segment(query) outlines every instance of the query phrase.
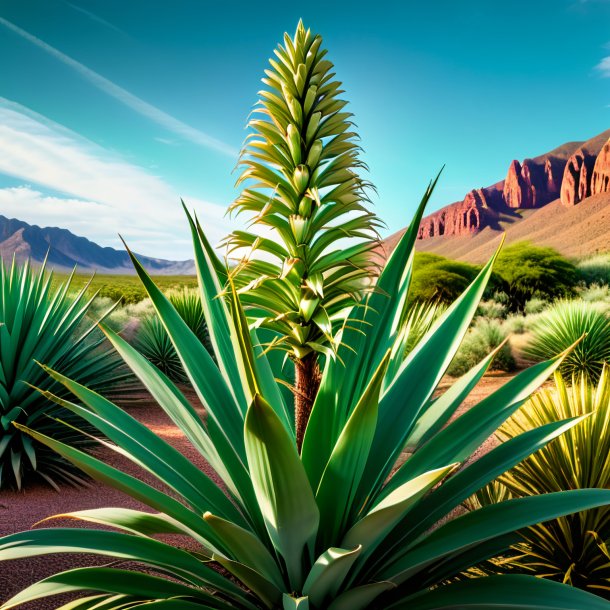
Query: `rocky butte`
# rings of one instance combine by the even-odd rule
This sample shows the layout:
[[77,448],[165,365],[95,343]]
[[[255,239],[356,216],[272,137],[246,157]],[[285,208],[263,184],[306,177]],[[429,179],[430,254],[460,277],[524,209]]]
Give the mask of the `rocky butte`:
[[557,148],[550,152],[532,159],[525,159],[521,164],[517,159],[511,162],[505,179],[491,186],[471,190],[462,201],[453,203],[424,218],[420,224],[418,239],[425,239],[441,236],[464,236],[477,233],[487,226],[494,226],[501,215],[515,210],[539,208],[560,198],[563,205],[568,206],[576,205],[589,196],[610,191],[610,129],[585,142],[571,142]]

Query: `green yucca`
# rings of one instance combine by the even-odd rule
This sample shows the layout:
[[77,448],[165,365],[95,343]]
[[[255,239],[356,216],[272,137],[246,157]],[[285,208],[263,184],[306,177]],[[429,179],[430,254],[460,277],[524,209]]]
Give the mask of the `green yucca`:
[[[610,488],[610,402],[610,372],[607,367],[602,372],[597,386],[592,386],[585,376],[574,379],[571,385],[559,374],[555,374],[555,387],[541,390],[501,427],[498,437],[505,443],[528,431],[550,423],[571,418],[581,418],[580,423],[500,477],[493,485],[477,494],[478,506],[508,499],[555,492],[561,489]],[[520,571],[567,583],[610,598],[610,509],[599,508],[532,527],[522,533],[523,541],[515,546],[513,556],[506,556],[501,565],[513,572]]]
[[[136,268],[208,416],[204,422],[178,388],[125,341],[108,330],[109,340],[223,483],[222,487],[148,428],[93,391],[48,368],[51,377],[75,395],[78,403],[45,394],[104,433],[119,453],[158,482],[154,487],[73,447],[19,425],[19,429],[53,449],[92,476],[144,503],[152,513],[115,507],[72,512],[71,517],[114,529],[37,529],[0,538],[0,561],[56,553],[94,553],[130,565],[74,568],[43,579],[5,602],[2,610],[64,592],[80,592],[84,598],[59,606],[58,610],[120,610],[139,607],[163,610],[429,610],[500,607],[510,610],[608,610],[610,605],[601,598],[560,584],[517,574],[453,582],[461,572],[508,549],[522,528],[576,511],[610,504],[610,491],[602,489],[575,490],[511,500],[447,520],[447,516],[472,494],[576,424],[578,419],[550,423],[514,438],[469,465],[470,456],[561,362],[561,356],[526,370],[451,423],[446,423],[490,366],[490,355],[438,397],[434,393],[470,324],[491,273],[493,258],[458,300],[442,314],[405,359],[399,323],[409,288],[413,246],[429,190],[414,222],[393,253],[379,279],[379,286],[353,314],[354,326],[347,329],[337,360],[325,360],[320,387],[299,455],[291,410],[280,392],[278,363],[261,350],[256,329],[250,329],[234,289],[225,298],[224,273],[200,226],[190,218],[204,309],[217,364],[135,259]],[[170,533],[191,538],[189,546],[174,547],[155,535]]]
[[[154,314],[143,319],[136,337],[135,346],[143,355],[173,381],[182,382],[188,381],[180,361],[179,357],[163,325],[157,316]],[[187,288],[180,290],[170,290],[167,294],[168,298],[187,325],[210,352],[211,348],[209,336],[198,291]]]
[[186,382],[187,378],[182,367],[179,357],[162,323],[156,315],[152,315],[143,319],[139,327],[134,344],[137,350],[161,371],[172,380],[178,382]]
[[598,379],[605,362],[610,362],[610,316],[597,308],[593,303],[579,300],[560,301],[543,313],[532,329],[532,338],[524,350],[525,355],[535,360],[545,359],[561,353],[580,339],[578,344],[565,359],[561,368],[562,375],[569,377],[586,372],[594,383]]
[[244,189],[231,208],[235,212],[248,214],[259,232],[234,231],[227,241],[230,252],[246,251],[234,274],[242,300],[259,325],[273,332],[269,346],[287,351],[295,362],[295,385],[297,432],[300,444],[319,382],[318,353],[334,358],[338,348],[346,313],[371,283],[375,268],[370,252],[378,244],[376,230],[380,223],[366,207],[368,183],[357,173],[366,167],[359,157],[361,151],[356,133],[352,131],[351,113],[344,110],[348,102],[341,99],[341,83],[334,78],[333,65],[326,57],[321,36],[312,34],[300,22],[294,37],[285,36],[283,45],[278,47],[263,80],[265,86],[249,124],[251,131],[242,150],[239,166],[243,168],[237,183]]
[[77,483],[82,481],[75,468],[58,454],[15,427],[16,423],[67,443],[80,446],[90,442],[84,434],[56,420],[60,418],[72,426],[83,425],[83,420],[45,398],[35,388],[40,388],[64,395],[66,391],[42,370],[37,362],[43,362],[102,393],[129,376],[118,371],[121,362],[117,355],[109,352],[103,336],[96,327],[97,321],[88,321],[86,315],[92,299],[85,299],[86,287],[74,296],[70,295],[70,280],[51,289],[52,274],[46,274],[44,264],[38,272],[34,272],[28,262],[21,267],[14,261],[9,268],[0,259],[0,488],[15,486],[20,489],[25,482],[40,477],[55,487],[61,482]]

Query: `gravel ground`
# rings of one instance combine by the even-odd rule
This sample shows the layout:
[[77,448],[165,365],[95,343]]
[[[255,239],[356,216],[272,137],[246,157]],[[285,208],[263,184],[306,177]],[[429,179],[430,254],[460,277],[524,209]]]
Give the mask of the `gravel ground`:
[[[36,525],[40,520],[52,515],[100,507],[122,507],[147,510],[140,503],[115,490],[104,485],[95,483],[85,488],[64,487],[59,494],[48,486],[39,485],[30,487],[22,492],[4,491],[0,493],[0,536],[41,526]],[[0,563],[0,602],[4,601],[34,581],[62,570],[85,565],[101,565],[109,561],[102,558],[80,555],[49,555],[30,559]],[[211,469],[149,396],[143,393],[135,397],[131,397],[128,404],[128,412],[174,446],[211,476],[216,478]],[[460,409],[460,413],[469,408],[507,381],[512,376],[505,374],[491,374],[483,379]],[[97,454],[113,466],[120,467],[131,474],[138,474],[146,483],[154,484],[154,478],[146,473],[141,475],[139,469],[111,450],[102,447]],[[52,598],[21,606],[25,610],[49,610],[57,607],[59,598]],[[57,519],[51,525],[68,527],[77,525],[73,520]],[[487,451],[494,443],[493,438],[487,441],[477,454]],[[192,391],[188,396],[193,404],[198,404]]]

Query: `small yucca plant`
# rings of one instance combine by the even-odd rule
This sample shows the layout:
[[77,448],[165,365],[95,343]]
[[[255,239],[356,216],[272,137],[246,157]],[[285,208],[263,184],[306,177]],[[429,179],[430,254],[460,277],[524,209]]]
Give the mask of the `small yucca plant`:
[[91,442],[73,426],[83,426],[83,420],[43,396],[36,387],[66,396],[66,391],[43,371],[38,363],[43,362],[102,393],[129,377],[125,371],[120,372],[122,363],[116,354],[108,350],[109,345],[96,327],[98,320],[88,321],[86,315],[93,298],[86,299],[87,285],[76,295],[70,294],[70,280],[51,289],[52,274],[46,274],[44,265],[35,273],[27,262],[22,268],[14,261],[9,268],[0,259],[0,488],[17,487],[40,477],[56,488],[59,482],[77,483],[82,481],[75,467],[56,453],[15,427],[19,424],[72,445],[82,446]]
[[593,303],[579,300],[558,302],[543,313],[532,328],[532,338],[523,353],[534,360],[543,360],[563,352],[580,339],[579,343],[566,357],[561,368],[561,373],[568,378],[574,375],[587,374],[594,383],[598,380],[604,364],[610,362],[610,316],[597,308]]
[[[171,379],[177,382],[186,382],[187,378],[177,353],[166,330],[156,314],[153,314],[144,318],[138,330],[135,342],[136,348],[152,363]],[[209,336],[198,291],[186,288],[180,290],[170,290],[166,295],[188,327],[210,351],[211,347]]]
[[[583,375],[569,383],[559,374],[555,374],[555,387],[541,390],[500,428],[498,435],[503,442],[508,442],[531,430],[556,421],[579,418],[581,422],[500,477],[493,485],[478,492],[476,500],[480,506],[508,499],[555,492],[561,489],[610,488],[610,402],[610,370],[606,366],[596,387]],[[565,517],[529,528],[522,533],[522,541],[514,547],[512,557],[508,555],[501,564],[513,572],[520,571],[571,584],[598,594],[610,599],[610,510],[605,507]]]
[[251,131],[244,146],[239,163],[242,171],[237,183],[245,187],[230,209],[236,212],[249,214],[253,224],[264,231],[264,236],[248,231],[235,231],[228,239],[229,252],[246,249],[247,253],[232,274],[248,314],[256,317],[258,325],[273,332],[269,347],[286,350],[295,363],[295,396],[297,437],[300,445],[319,383],[318,353],[335,358],[346,313],[360,298],[363,290],[371,285],[376,269],[370,253],[378,243],[376,230],[380,223],[366,207],[368,183],[358,174],[366,165],[358,158],[361,151],[341,89],[319,35],[313,34],[300,23],[294,37],[284,36],[284,45],[279,45],[263,80],[265,86],[249,124]]

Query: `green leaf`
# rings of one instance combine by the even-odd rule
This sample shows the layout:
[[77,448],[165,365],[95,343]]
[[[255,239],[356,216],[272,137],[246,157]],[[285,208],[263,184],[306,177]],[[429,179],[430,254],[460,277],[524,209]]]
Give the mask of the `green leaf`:
[[414,505],[421,497],[455,468],[454,464],[423,474],[403,484],[378,504],[352,527],[343,538],[342,546],[349,548],[360,544],[363,549],[359,565],[363,562],[390,531],[403,517],[410,507]]
[[[349,516],[350,509],[367,460],[377,424],[378,400],[389,357],[388,351],[345,426],[334,448],[316,493],[316,500],[321,512],[321,523],[318,538],[318,546],[325,548],[342,533]],[[313,443],[309,443],[308,450],[313,447]]]
[[352,588],[342,593],[332,601],[328,607],[328,610],[367,610],[372,602],[383,593],[392,589],[396,588],[396,584],[389,582],[377,582]]
[[335,598],[351,567],[361,551],[361,546],[350,550],[331,547],[316,560],[303,586],[303,594],[307,596],[314,607],[321,608],[325,607],[329,601]]
[[241,563],[226,558],[226,557],[214,555],[213,559],[238,579],[269,609],[276,608],[282,597],[282,592],[271,582],[254,569]]
[[229,386],[203,344],[190,329],[161,290],[157,287],[131,251],[127,249],[135,269],[143,284],[179,356],[183,366],[199,398],[206,408],[209,416],[214,419],[229,441],[235,443],[235,449],[239,456],[245,457],[241,434],[243,423],[243,413],[231,391]]
[[[438,319],[430,330],[407,357],[395,379],[381,398],[379,406],[379,420],[369,462],[361,484],[360,497],[365,498],[375,494],[383,485],[404,446],[413,427],[453,358],[469,326],[491,274],[493,264],[499,251],[497,251],[462,296]],[[405,479],[401,478],[391,482],[398,486]],[[438,465],[446,464],[457,460],[452,459]],[[432,470],[433,466],[424,470]]]
[[497,446],[451,477],[420,502],[410,515],[407,523],[391,542],[395,546],[403,540],[422,534],[474,493],[556,438],[582,421],[586,416],[557,422],[553,422],[526,432]]
[[206,602],[213,608],[228,609],[232,607],[200,589],[187,586],[164,579],[132,571],[94,567],[92,568],[80,568],[59,573],[37,582],[10,599],[2,606],[3,610],[8,610],[22,604],[50,596],[65,593],[92,590],[130,595],[140,597],[143,591],[153,599],[158,598],[183,597],[199,599]]
[[94,554],[124,560],[135,561],[161,569],[197,586],[212,586],[232,596],[244,597],[243,591],[190,553],[159,541],[144,537],[108,531],[74,528],[55,528],[51,529],[36,529],[6,536],[0,539],[0,561],[29,558],[35,556],[62,553]]
[[394,475],[384,490],[383,496],[405,480],[423,472],[450,462],[462,462],[514,412],[520,407],[533,391],[545,381],[561,363],[563,355],[552,360],[537,364],[521,372],[497,390],[482,400],[433,437],[429,442],[406,461]]
[[488,610],[492,608],[500,610],[608,610],[610,603],[602,598],[572,587],[551,581],[530,576],[508,575],[469,579],[423,592],[387,606],[387,610],[462,610]]
[[286,562],[290,585],[295,590],[300,590],[303,583],[302,562],[315,539],[319,521],[319,512],[313,494],[297,452],[296,445],[271,407],[260,396],[256,396],[246,415],[245,428],[245,445],[252,480],[266,526],[274,546]]
[[401,553],[380,572],[383,578],[399,584],[446,556],[534,524],[554,519],[561,516],[610,504],[610,491],[598,489],[586,489],[559,492],[514,499],[481,508],[454,519],[443,525],[421,539],[415,544],[404,547]]
[[231,554],[230,558],[255,570],[281,590],[284,586],[282,575],[274,558],[261,540],[250,532],[226,520],[216,516],[208,512],[203,516],[205,520],[223,541],[227,549]]

